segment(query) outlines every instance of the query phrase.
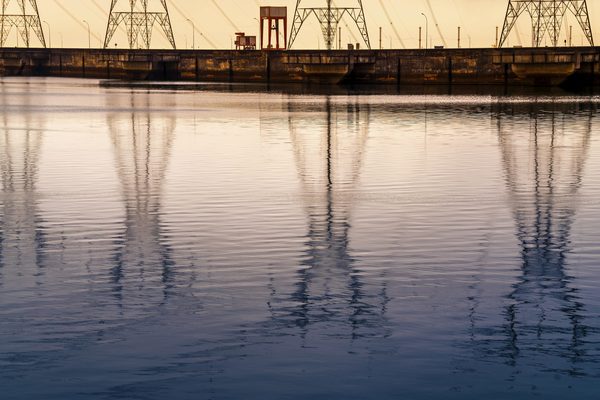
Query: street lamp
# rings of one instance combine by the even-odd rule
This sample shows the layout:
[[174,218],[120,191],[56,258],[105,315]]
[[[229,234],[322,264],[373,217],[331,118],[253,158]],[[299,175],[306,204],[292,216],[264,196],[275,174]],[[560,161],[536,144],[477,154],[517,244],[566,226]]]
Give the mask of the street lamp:
[[91,31],[89,23],[85,20],[82,21],[87,25],[88,31],[88,47],[91,48]]
[[[263,24],[258,18],[254,17],[253,19],[257,22],[258,22],[259,26],[259,34],[262,30],[263,26]],[[261,42],[260,44],[261,49],[263,45],[262,41],[263,39],[262,34],[261,33],[260,38]]]
[[49,47],[52,48],[51,33],[50,26],[48,22],[47,21],[43,21],[44,24],[46,24],[48,31]]
[[186,19],[187,21],[191,23],[192,27],[192,35],[193,33],[192,40],[192,49],[195,49],[195,25],[193,21],[191,19],[187,18]]
[[427,16],[423,13],[420,14],[425,17],[426,23],[426,36],[425,47],[427,50],[428,46],[428,20]]

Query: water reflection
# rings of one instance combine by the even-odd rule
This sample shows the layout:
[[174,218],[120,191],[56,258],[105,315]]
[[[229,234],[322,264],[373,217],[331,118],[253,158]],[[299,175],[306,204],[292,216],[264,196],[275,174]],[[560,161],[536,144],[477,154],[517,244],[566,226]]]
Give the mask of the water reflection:
[[[598,356],[597,204],[578,208],[580,198],[597,196],[599,189],[592,114],[596,117],[598,100],[546,98],[543,103],[529,103],[532,98],[369,96],[329,96],[159,92],[128,88],[99,90],[52,80],[27,87],[29,80],[1,88],[3,126],[0,147],[2,194],[0,201],[0,282],[0,386],[9,398],[263,398],[464,398],[527,398],[529,387],[544,399],[597,392]],[[43,114],[48,126],[42,140],[37,113]]]
[[[301,195],[307,221],[305,256],[297,273],[295,287],[291,293],[283,294],[274,289],[269,304],[273,322],[282,326],[299,328],[303,338],[314,325],[335,321],[336,330],[332,335],[354,339],[363,336],[384,335],[386,305],[388,301],[385,284],[378,287],[366,281],[366,271],[357,269],[355,258],[351,254],[350,238],[353,197],[356,191],[368,136],[370,108],[356,99],[343,104],[335,104],[328,96],[323,104],[309,104],[288,100],[288,119],[291,142],[301,189]],[[323,120],[315,119],[315,115],[323,115]]]
[[[110,98],[112,108],[123,109],[127,111],[109,114],[108,121],[118,177],[120,182],[125,211],[124,230],[117,238],[113,264],[110,274],[114,294],[119,301],[120,306],[126,299],[124,293],[129,291],[134,292],[142,290],[146,308],[167,298],[173,279],[171,252],[165,241],[161,220],[161,205],[162,189],[175,135],[175,119],[173,115],[152,107],[151,100],[157,98],[149,93],[132,91],[129,96]],[[116,100],[127,104],[113,104]]]
[[[520,275],[507,296],[507,304],[503,313],[504,323],[491,337],[504,337],[504,344],[497,354],[510,365],[518,365],[520,360],[535,364],[536,357],[559,357],[567,361],[567,365],[543,361],[544,368],[564,369],[573,374],[583,374],[580,363],[585,356],[585,338],[590,329],[583,316],[585,308],[578,295],[578,289],[569,271],[568,256],[572,252],[571,231],[575,219],[579,190],[590,144],[593,110],[591,105],[548,104],[544,106],[533,103],[525,104],[499,104],[495,114],[506,182],[509,192],[521,259]],[[589,118],[580,118],[587,113]]]
[[[5,82],[0,80],[0,95],[2,119],[2,127],[0,137],[0,170],[2,185],[2,195],[0,197],[0,284],[2,284],[2,269],[10,267],[15,269],[16,274],[41,276],[44,255],[45,239],[42,226],[43,221],[39,211],[38,176],[38,169],[43,138],[43,119],[33,121],[30,106],[33,95],[29,86],[24,86],[22,95],[11,93]],[[21,99],[25,102],[22,107],[17,104]]]

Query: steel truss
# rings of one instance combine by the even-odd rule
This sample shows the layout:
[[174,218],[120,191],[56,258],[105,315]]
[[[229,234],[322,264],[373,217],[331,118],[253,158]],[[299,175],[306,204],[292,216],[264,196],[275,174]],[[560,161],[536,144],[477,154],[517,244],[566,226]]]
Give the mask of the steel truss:
[[18,7],[13,7],[19,14],[14,13],[10,10],[11,0],[1,0],[0,31],[0,47],[4,47],[9,35],[14,27],[17,31],[17,35],[21,37],[26,47],[30,47],[31,44],[32,34],[36,36],[43,47],[46,47],[46,43],[36,0],[17,0],[16,2]]
[[151,44],[152,32],[155,25],[158,25],[173,48],[174,50],[176,46],[166,0],[160,0],[161,12],[148,11],[148,6],[149,0],[129,0],[129,11],[114,11],[120,0],[111,0],[111,6],[104,44],[104,48],[109,47],[110,42],[116,31],[119,26],[124,26],[126,30],[130,49],[141,48],[149,49]]
[[332,0],[327,0],[327,7],[307,8],[300,7],[302,0],[297,0],[295,11],[294,18],[290,35],[289,46],[291,48],[295,41],[304,23],[311,15],[315,15],[321,27],[328,51],[334,47],[338,24],[346,14],[354,21],[368,49],[372,48],[371,47],[362,0],[357,0],[359,7],[349,8],[351,7],[332,7]]
[[509,0],[507,11],[499,44],[499,47],[503,47],[518,18],[525,12],[529,13],[532,23],[532,47],[538,47],[542,45],[542,40],[547,36],[549,37],[552,45],[557,46],[565,15],[569,12],[574,15],[583,31],[590,45],[594,46],[593,36],[591,26],[587,4],[587,0]]

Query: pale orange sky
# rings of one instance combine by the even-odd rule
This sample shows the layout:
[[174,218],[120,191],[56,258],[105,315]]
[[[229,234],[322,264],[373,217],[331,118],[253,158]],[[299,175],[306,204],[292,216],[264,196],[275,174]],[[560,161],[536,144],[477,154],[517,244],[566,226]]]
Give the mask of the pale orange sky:
[[[447,47],[457,47],[457,27],[462,26],[462,47],[489,47],[495,42],[495,26],[502,26],[508,0],[412,0],[408,2],[396,0],[363,0],[373,48],[379,46],[379,26],[383,27],[383,48],[418,48],[418,29],[421,25],[425,32],[425,19],[420,13],[425,13],[429,18],[429,31],[432,44],[443,44],[445,38]],[[217,48],[230,48],[234,32],[241,30],[250,35],[258,33],[258,5],[287,5],[291,23],[295,0],[182,0],[168,0],[176,40],[178,48],[192,48],[192,24],[185,19],[190,18],[197,28],[196,37],[196,48],[212,49],[211,41]],[[43,27],[48,37],[48,25],[53,46],[78,47],[88,47],[86,20],[90,25],[92,34],[92,47],[101,47],[105,32],[110,0],[38,0],[41,17],[46,22]],[[305,25],[294,48],[324,48],[324,42],[320,30],[312,19]],[[529,21],[523,18],[518,26],[518,36],[516,32],[510,38],[510,45],[517,44],[529,45],[531,38]],[[599,31],[596,25],[600,23],[600,1],[588,1],[595,37]],[[344,43],[357,41],[358,34],[354,31],[354,38],[349,30],[352,21],[347,19],[341,25],[343,30],[342,37]],[[574,25],[574,44],[582,45],[583,36],[573,17],[567,19],[566,25]],[[154,38],[152,47],[167,47],[167,43],[163,36],[157,33]],[[113,42],[122,47],[126,42],[124,32],[118,31]],[[357,3],[352,0],[337,0],[338,6],[352,6]],[[325,4],[325,0],[304,0],[307,6]],[[6,46],[15,46],[16,39],[12,36]],[[436,18],[443,38],[439,34],[435,25]],[[387,17],[381,3],[383,3],[392,22]]]

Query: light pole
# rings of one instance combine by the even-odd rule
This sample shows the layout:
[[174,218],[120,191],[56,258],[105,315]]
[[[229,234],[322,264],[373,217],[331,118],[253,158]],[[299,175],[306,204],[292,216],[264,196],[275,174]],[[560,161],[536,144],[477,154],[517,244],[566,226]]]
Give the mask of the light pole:
[[47,21],[43,21],[44,24],[46,24],[48,31],[49,47],[52,48],[51,33],[50,26],[48,22]]
[[192,26],[192,35],[193,33],[192,40],[192,49],[195,49],[195,25],[193,21],[191,19],[187,18],[186,19]]
[[87,25],[88,31],[88,47],[91,48],[91,31],[89,23],[85,20],[82,21]]
[[262,16],[260,21],[259,19],[254,17],[253,19],[259,24],[259,39],[261,40],[260,47],[261,49],[263,46],[263,28],[264,24],[262,21]]
[[425,47],[427,50],[428,46],[428,20],[427,16],[423,13],[420,14],[425,17],[426,23],[426,34]]

